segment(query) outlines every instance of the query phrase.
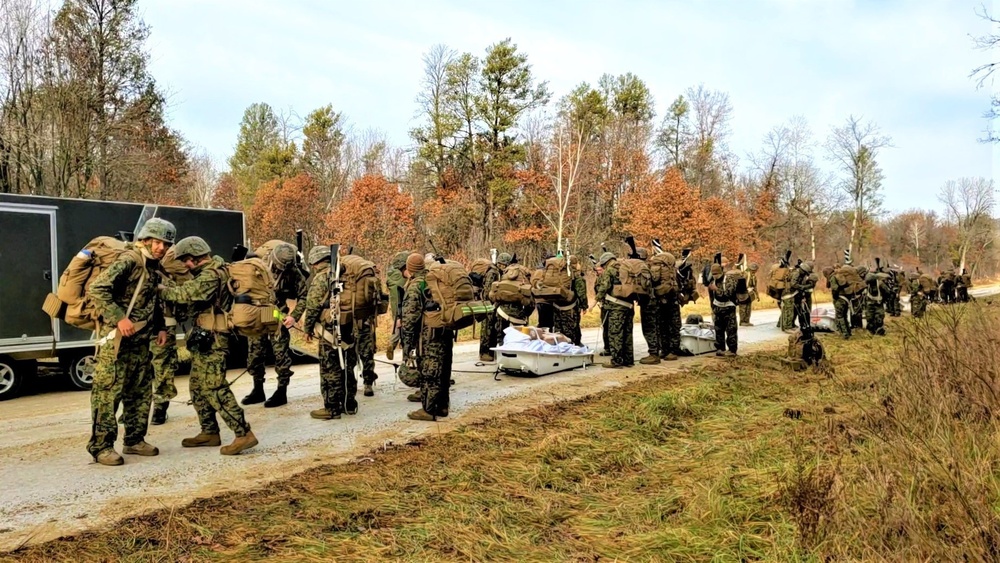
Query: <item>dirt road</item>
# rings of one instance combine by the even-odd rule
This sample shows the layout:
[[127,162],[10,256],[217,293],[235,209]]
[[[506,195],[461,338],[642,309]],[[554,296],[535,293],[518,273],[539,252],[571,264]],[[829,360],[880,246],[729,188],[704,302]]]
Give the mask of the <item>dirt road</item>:
[[[224,491],[253,488],[320,464],[348,461],[380,447],[450,430],[462,424],[564,399],[575,398],[646,377],[665,375],[682,366],[718,360],[710,356],[685,358],[678,362],[620,370],[606,370],[595,366],[536,378],[522,378],[503,375],[495,382],[492,365],[477,367],[478,345],[473,342],[456,345],[450,418],[437,423],[409,421],[405,414],[415,406],[404,399],[412,390],[396,381],[391,366],[377,363],[379,377],[374,398],[359,397],[360,413],[333,421],[312,420],[307,412],[320,406],[318,365],[297,366],[288,393],[289,405],[272,410],[256,404],[245,411],[261,445],[242,455],[233,457],[220,456],[217,448],[184,449],[180,439],[198,432],[194,410],[180,401],[188,397],[187,377],[178,378],[179,399],[170,407],[168,423],[151,427],[146,441],[160,448],[159,457],[145,458],[128,455],[124,467],[104,467],[93,462],[84,448],[90,432],[89,393],[61,392],[17,399],[0,405],[0,485],[0,550],[7,550],[25,542],[35,543],[110,523],[125,516],[177,505]],[[754,312],[756,326],[740,328],[741,352],[784,346],[787,336],[775,327],[778,310]],[[239,399],[253,386],[250,376],[242,376],[232,387]],[[646,346],[636,325],[635,357],[645,356]],[[584,330],[584,342],[593,347],[598,337],[596,329]],[[275,383],[270,369],[266,388],[270,393]],[[223,429],[223,443],[232,439],[232,434]]]

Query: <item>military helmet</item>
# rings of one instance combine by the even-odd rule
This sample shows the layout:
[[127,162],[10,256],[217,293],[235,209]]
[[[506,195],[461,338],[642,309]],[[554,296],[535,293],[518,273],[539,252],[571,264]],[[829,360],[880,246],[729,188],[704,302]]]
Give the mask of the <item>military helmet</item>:
[[272,265],[282,270],[294,262],[297,252],[296,247],[288,243],[277,244],[271,251],[269,258]]
[[409,251],[399,251],[393,258],[390,264],[391,267],[401,271],[406,268],[406,261],[408,257],[412,253]]
[[673,254],[669,252],[663,252],[662,255],[664,259],[667,263],[673,264],[677,264],[675,258]]
[[397,368],[397,375],[402,382],[409,387],[418,388],[420,387],[420,375],[418,370],[406,363],[404,363]]
[[512,254],[505,252],[498,254],[497,260],[497,264],[505,267],[509,265],[512,261]]
[[758,271],[759,267],[760,266],[756,263],[751,263],[748,269],[753,272],[754,272]]
[[175,244],[176,229],[174,225],[170,222],[160,218],[151,218],[145,222],[135,239],[142,240],[151,238],[156,239],[169,244]]
[[813,271],[813,263],[810,261],[806,261],[801,263],[799,267],[807,274],[811,274]]
[[711,276],[717,278],[722,276],[724,272],[723,268],[720,264],[716,263],[712,263],[710,268],[710,272]]
[[198,257],[210,254],[212,250],[205,240],[197,236],[190,236],[182,239],[176,243],[174,251],[177,258],[183,260],[186,256],[194,257]]
[[612,260],[616,259],[615,255],[610,252],[605,252],[599,257],[598,264],[603,267]]
[[309,265],[313,265],[325,260],[330,259],[331,255],[330,247],[327,245],[316,245],[311,248],[309,252],[307,262],[308,260]]
[[649,253],[647,249],[643,248],[638,248],[637,251],[638,258],[642,260],[647,260],[649,256]]
[[857,272],[860,277],[864,279],[870,270],[864,266],[862,266],[857,268]]

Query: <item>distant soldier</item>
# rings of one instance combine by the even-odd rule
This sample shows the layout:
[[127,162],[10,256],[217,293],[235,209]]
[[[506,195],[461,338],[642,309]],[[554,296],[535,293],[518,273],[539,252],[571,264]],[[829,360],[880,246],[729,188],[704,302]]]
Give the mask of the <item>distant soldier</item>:
[[424,322],[424,312],[427,299],[426,274],[425,262],[419,254],[414,253],[407,258],[405,274],[407,281],[402,320],[404,358],[408,358],[415,353],[421,384],[420,396],[422,405],[421,409],[408,413],[408,418],[415,420],[436,421],[439,416],[444,417],[448,415],[451,369],[453,354],[454,331],[449,329],[427,327]]
[[386,280],[390,303],[390,311],[393,323],[393,330],[386,353],[387,359],[392,360],[394,356],[394,352],[400,343],[401,310],[404,291],[406,281],[403,272],[405,268],[406,260],[410,253],[409,251],[401,251],[394,256],[387,271]]
[[[308,258],[312,272],[310,285],[305,302],[303,331],[309,341],[318,332],[320,364],[320,388],[324,406],[309,413],[312,418],[320,420],[340,419],[345,412],[354,415],[357,411],[357,380],[354,370],[358,360],[353,322],[341,323],[340,310],[334,311],[330,308],[331,293],[332,259],[330,246],[315,246],[310,250]],[[337,323],[341,339],[339,353],[334,338]]]
[[632,299],[614,296],[614,288],[621,285],[618,262],[614,254],[606,252],[599,258],[597,270],[599,275],[595,288],[597,300],[605,314],[606,323],[603,329],[608,333],[609,354],[612,360],[604,364],[604,367],[613,368],[628,367],[634,365],[633,335],[634,303]]
[[[926,311],[928,298],[925,293],[923,284],[921,282],[921,277],[918,273],[914,272],[909,274],[908,279],[909,284],[910,302],[911,315],[915,318],[922,318]],[[928,278],[931,284],[934,282]]]
[[[241,404],[246,405],[261,403],[267,408],[277,407],[287,404],[287,387],[293,374],[291,370],[292,360],[289,350],[290,344],[290,329],[302,317],[307,290],[306,281],[295,262],[297,254],[296,247],[289,243],[281,242],[266,250],[260,258],[270,265],[275,281],[276,306],[281,313],[285,315],[284,320],[278,331],[249,340],[248,372],[252,375],[254,384],[251,392],[243,398]],[[268,339],[274,355],[278,384],[272,396],[265,401],[264,391],[266,347]],[[289,312],[288,299],[296,300],[295,308]]]
[[865,278],[866,288],[864,297],[865,307],[865,314],[868,332],[874,335],[885,335],[884,323],[885,311],[884,302],[889,290],[885,282],[884,274],[868,273]]
[[736,315],[736,297],[739,274],[738,272],[725,272],[721,263],[716,262],[711,265],[710,270],[711,281],[709,288],[716,339],[716,357],[728,357],[737,355],[738,345],[738,333]]
[[740,321],[739,325],[750,327],[755,326],[750,322],[753,302],[758,301],[759,297],[757,289],[757,279],[756,274],[759,268],[758,264],[752,262],[745,273],[747,282],[747,298],[744,302],[739,304],[738,312]]
[[587,313],[590,307],[587,290],[587,284],[583,270],[583,262],[576,254],[570,257],[570,264],[573,271],[573,291],[575,295],[575,303],[572,312],[572,334],[565,335],[572,339],[573,343],[578,346],[583,346],[581,324],[582,316]]
[[948,304],[955,302],[955,287],[956,277],[954,272],[954,268],[950,268],[941,273],[938,280],[938,292],[941,302]]
[[[657,304],[658,300],[653,295],[648,297],[640,297],[637,301],[640,313],[640,325],[643,337],[647,345],[648,355],[640,359],[640,363],[646,365],[656,364],[660,363],[659,339],[657,335],[657,323],[656,321],[658,314]],[[649,259],[649,254],[646,248],[637,248],[637,254],[639,259],[645,261]]]
[[225,287],[227,280],[223,267],[226,263],[220,256],[212,256],[210,246],[201,237],[191,236],[178,241],[175,250],[178,260],[183,261],[195,278],[179,286],[161,289],[160,297],[168,303],[186,306],[191,317],[197,320],[187,340],[187,347],[191,354],[192,364],[189,382],[192,400],[202,429],[196,437],[182,439],[182,447],[205,447],[220,446],[221,440],[216,414],[217,412],[236,436],[232,443],[219,449],[222,455],[235,455],[259,444],[226,380],[226,357],[228,349],[228,327],[223,315],[232,305],[232,297]]
[[[807,291],[810,295],[815,284],[812,279],[812,264],[809,262],[800,262],[792,271],[790,275],[790,283],[792,294],[791,300],[793,313],[799,327],[806,328],[811,325],[810,307],[806,303],[806,299]],[[784,298],[782,312],[784,313]]]
[[[168,408],[171,400],[178,396],[174,381],[179,364],[176,335],[177,324],[186,318],[183,307],[164,304],[164,327],[167,333],[166,341],[162,346],[157,339],[151,342],[151,363],[154,371],[153,394],[153,410],[150,423],[154,425],[163,425],[166,421]],[[164,285],[173,285],[183,283],[193,278],[185,265],[175,258],[175,250],[171,247],[160,261],[161,271],[161,280]]]
[[125,460],[113,449],[118,435],[117,407],[122,402],[125,431],[123,454],[155,456],[159,453],[157,448],[145,442],[152,396],[151,341],[155,338],[161,346],[166,344],[168,335],[161,325],[156,290],[158,279],[159,261],[174,242],[176,230],[172,223],[158,218],[151,218],[141,227],[134,244],[129,244],[116,260],[93,281],[87,291],[95,306],[98,317],[97,340],[107,342],[98,347],[91,394],[92,432],[86,449],[98,464],[113,466],[122,465]]
[[956,299],[959,302],[965,303],[970,301],[969,289],[972,287],[971,277],[966,269],[962,268],[961,274],[956,277],[955,287]]
[[[481,362],[495,362],[495,354],[492,349],[500,343],[499,325],[495,311],[491,311],[480,324],[480,342],[479,353]],[[493,284],[499,280],[501,272],[510,264],[512,257],[509,253],[502,253],[497,256],[497,263],[492,267],[486,267],[481,274],[482,282],[481,299],[486,300]]]

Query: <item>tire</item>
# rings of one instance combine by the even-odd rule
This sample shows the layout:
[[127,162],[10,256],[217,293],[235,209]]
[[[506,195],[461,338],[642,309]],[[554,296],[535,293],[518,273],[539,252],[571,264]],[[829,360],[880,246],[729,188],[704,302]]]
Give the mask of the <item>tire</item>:
[[0,401],[11,399],[18,396],[26,375],[25,372],[25,365],[21,362],[17,362],[5,356],[0,356]]
[[63,368],[68,379],[74,388],[81,390],[91,390],[93,382],[93,373],[94,365],[96,361],[94,353],[91,349],[85,349],[68,352],[62,359]]

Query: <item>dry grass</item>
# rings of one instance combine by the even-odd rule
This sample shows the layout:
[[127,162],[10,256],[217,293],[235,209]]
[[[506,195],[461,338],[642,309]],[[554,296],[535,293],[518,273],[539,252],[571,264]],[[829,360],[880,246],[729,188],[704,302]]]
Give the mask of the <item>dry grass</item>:
[[1000,313],[991,306],[935,308],[925,322],[893,319],[889,337],[825,338],[833,372],[789,372],[776,353],[762,353],[673,373],[587,398],[462,428],[430,440],[370,454],[353,463],[318,468],[257,491],[200,500],[187,507],[126,520],[112,528],[22,549],[3,561],[193,561],[277,559],[302,561],[467,560],[590,561],[609,559],[651,561],[734,560],[995,560],[999,529],[992,509],[1000,503],[996,427]]

